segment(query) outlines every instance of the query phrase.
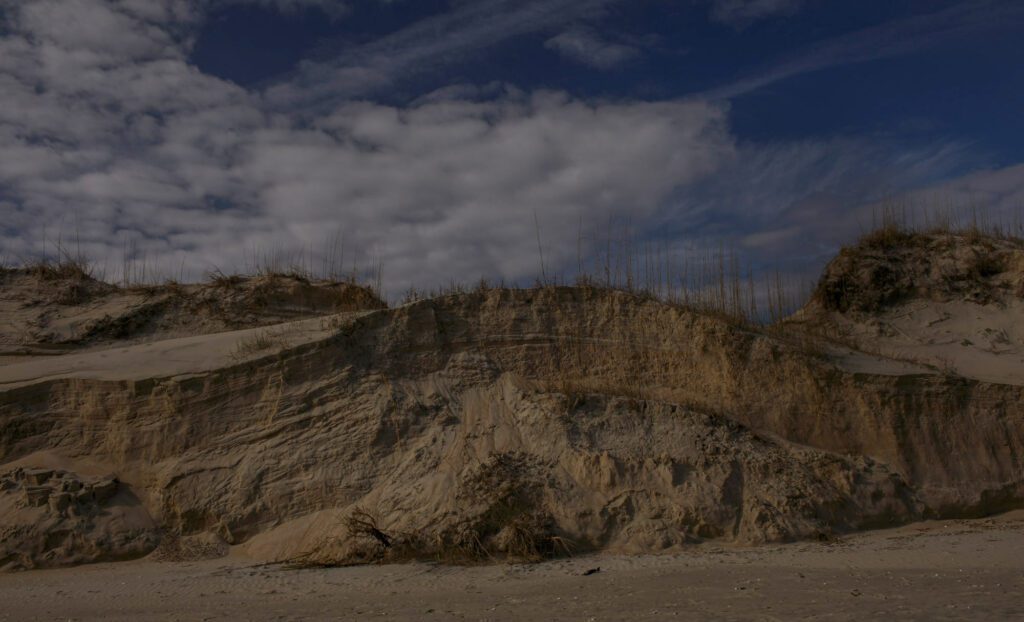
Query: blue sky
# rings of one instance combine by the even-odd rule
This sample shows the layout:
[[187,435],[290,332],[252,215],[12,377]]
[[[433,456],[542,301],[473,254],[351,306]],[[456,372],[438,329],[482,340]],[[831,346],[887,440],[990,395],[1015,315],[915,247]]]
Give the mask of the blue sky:
[[737,248],[751,264],[806,277],[869,224],[881,201],[984,206],[998,218],[1009,217],[1024,204],[1024,4],[1012,1],[604,0],[0,0],[0,252],[17,259],[33,256],[56,238],[76,238],[90,254],[115,264],[128,241],[146,261],[196,275],[211,269],[245,269],[254,254],[318,255],[335,236],[345,235],[350,263],[380,261],[389,290],[485,277],[530,281],[537,273],[536,215],[547,260],[557,268],[575,266],[581,224],[587,246],[599,247],[602,222],[626,222],[639,238],[683,246],[724,243]]

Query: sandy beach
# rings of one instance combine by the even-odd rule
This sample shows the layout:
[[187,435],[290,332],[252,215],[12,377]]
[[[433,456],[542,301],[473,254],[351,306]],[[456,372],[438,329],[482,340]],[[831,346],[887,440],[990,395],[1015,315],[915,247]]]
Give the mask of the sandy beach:
[[863,533],[823,543],[801,543],[745,548],[702,545],[680,553],[651,556],[587,556],[533,565],[500,564],[468,567],[416,564],[301,570],[254,563],[236,555],[198,562],[157,562],[152,560],[0,575],[0,620],[340,620],[348,619],[457,620],[549,619],[554,620],[718,619],[733,620],[855,620],[893,618],[908,620],[1007,620],[1024,618],[1024,511],[987,519],[921,522],[896,529]]

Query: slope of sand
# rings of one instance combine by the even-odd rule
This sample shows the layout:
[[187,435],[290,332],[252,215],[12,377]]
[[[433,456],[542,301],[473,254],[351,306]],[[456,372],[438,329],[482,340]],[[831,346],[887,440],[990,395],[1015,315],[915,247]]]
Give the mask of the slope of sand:
[[882,230],[866,237],[859,245],[844,249],[827,267],[810,302],[798,315],[798,320],[879,357],[927,367],[937,372],[988,382],[1019,385],[1024,384],[1024,244],[1019,240],[988,237],[973,233],[914,233]]
[[[339,318],[321,318],[240,333],[222,333],[42,358],[0,368],[0,475],[54,458],[74,477],[89,465],[104,465],[164,533],[213,537],[271,561],[310,553],[345,559],[372,559],[381,553],[372,540],[350,532],[347,517],[365,511],[382,531],[402,538],[404,555],[430,556],[442,551],[482,557],[544,553],[567,541],[584,550],[654,552],[708,540],[748,543],[806,538],[904,522],[934,513],[975,514],[1013,507],[1022,484],[1017,458],[1024,439],[1019,388],[922,373],[901,374],[898,360],[887,375],[845,371],[842,362],[790,342],[686,310],[619,292],[570,288],[491,290]],[[15,534],[0,538],[3,564],[12,569],[105,559],[102,548],[46,550]],[[29,489],[9,476],[0,503],[24,509]],[[236,355],[261,330],[281,337],[267,349]],[[100,518],[90,514],[73,524],[92,531]],[[967,411],[936,427],[934,412],[962,412]],[[961,397],[961,382],[975,382],[966,406]],[[132,532],[112,535],[131,542]]]
[[166,284],[125,288],[98,281],[73,264],[23,269],[0,269],[0,357],[7,360],[24,355],[59,354],[100,345],[122,345],[264,326],[334,313],[378,309],[386,306],[370,289],[346,282],[316,281],[295,274],[267,274],[254,277],[216,277],[204,283],[183,285],[171,281]]
[[836,541],[740,548],[703,544],[678,554],[658,556],[586,556],[534,565],[445,566],[418,564],[299,570],[256,564],[237,556],[208,561],[167,563],[147,560],[0,576],[0,620],[409,620],[621,620],[654,619],[705,620],[853,620],[876,619],[927,620],[1009,620],[1024,617],[1024,515],[1018,512],[986,520],[925,522],[897,529],[848,536]]
[[[212,557],[232,546],[255,559],[357,562],[438,558],[454,561],[534,558],[583,552],[640,553],[680,551],[698,543],[749,544],[823,538],[927,518],[983,516],[1020,507],[1024,501],[1024,383],[1020,382],[1022,250],[1004,240],[895,236],[843,252],[827,270],[811,304],[793,321],[769,331],[625,292],[586,287],[476,290],[384,310],[364,289],[281,277],[174,287],[97,319],[94,310],[130,293],[91,281],[6,273],[4,313],[14,313],[14,327],[4,338],[27,350],[0,368],[0,568],[14,570],[137,557],[153,551],[166,558],[195,545]],[[21,339],[16,323],[53,327],[84,313],[92,319],[63,336],[37,331]],[[930,348],[957,349],[948,365]]]
[[201,374],[264,356],[276,355],[285,350],[330,337],[342,325],[369,311],[338,314],[256,328],[168,339],[120,347],[95,347],[58,356],[39,356],[25,355],[7,360],[7,365],[0,365],[0,390],[52,380],[72,378],[119,381],[127,381]]
[[[834,321],[842,332],[861,346],[877,353],[872,362],[863,364],[860,369],[872,373],[882,373],[897,360],[907,367],[918,366],[925,374],[939,372],[991,383],[1024,385],[1024,301],[1009,300],[997,305],[981,305],[965,301],[948,301],[942,302],[913,300],[884,310],[874,315],[870,323],[862,323],[846,317],[838,317]],[[860,357],[870,356],[859,352]]]

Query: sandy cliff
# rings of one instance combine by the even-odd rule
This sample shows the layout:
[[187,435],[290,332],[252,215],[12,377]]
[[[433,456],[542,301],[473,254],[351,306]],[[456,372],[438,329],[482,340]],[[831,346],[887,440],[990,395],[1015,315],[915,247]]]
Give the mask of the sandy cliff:
[[[491,289],[381,310],[365,303],[331,315],[260,328],[187,336],[187,329],[148,343],[82,342],[74,353],[45,357],[23,356],[0,368],[0,490],[0,522],[13,525],[35,511],[63,531],[99,535],[50,542],[46,529],[0,531],[0,564],[15,568],[130,556],[191,538],[224,540],[261,559],[364,560],[387,556],[503,557],[585,550],[655,551],[707,539],[751,543],[812,537],[940,515],[982,514],[1018,506],[1024,498],[1024,368],[1008,349],[990,352],[997,371],[980,373],[901,352],[886,328],[895,309],[913,318],[936,305],[970,305],[983,324],[996,316],[1021,320],[1019,247],[995,240],[997,260],[973,275],[983,281],[937,293],[923,280],[938,258],[961,257],[960,247],[914,246],[908,253],[924,253],[920,270],[906,256],[895,261],[894,293],[876,294],[875,264],[908,249],[906,240],[882,250],[858,247],[867,259],[842,255],[827,269],[816,297],[785,329],[761,330],[626,293],[585,288]],[[85,508],[57,501],[65,480],[116,477],[123,497]],[[27,469],[59,469],[44,507],[18,476]],[[1021,345],[1016,333],[1006,332],[1007,349]],[[951,334],[965,325],[946,319]]]

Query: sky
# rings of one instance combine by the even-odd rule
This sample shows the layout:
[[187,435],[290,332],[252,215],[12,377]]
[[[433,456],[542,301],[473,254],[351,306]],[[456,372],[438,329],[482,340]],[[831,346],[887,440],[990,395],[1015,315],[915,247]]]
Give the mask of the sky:
[[679,249],[713,245],[734,247],[752,267],[811,278],[838,249],[871,227],[881,205],[981,206],[997,219],[1017,217],[1024,194],[1024,2],[1002,0],[0,0],[0,257],[22,262],[51,251],[58,240],[95,260],[115,279],[125,256],[145,263],[153,276],[196,278],[210,271],[245,271],[267,256],[317,266],[341,256],[347,269],[379,266],[388,292],[479,279],[531,282],[544,271],[570,275],[612,235]]

